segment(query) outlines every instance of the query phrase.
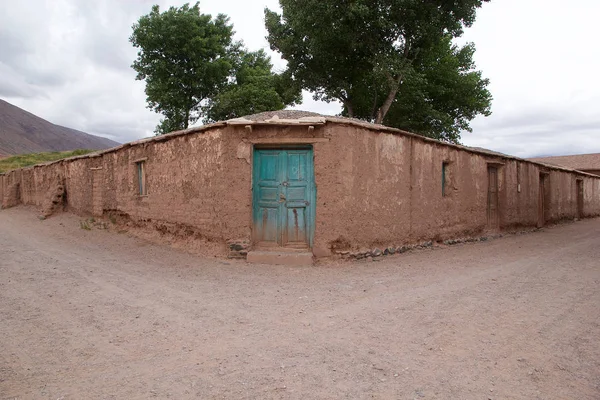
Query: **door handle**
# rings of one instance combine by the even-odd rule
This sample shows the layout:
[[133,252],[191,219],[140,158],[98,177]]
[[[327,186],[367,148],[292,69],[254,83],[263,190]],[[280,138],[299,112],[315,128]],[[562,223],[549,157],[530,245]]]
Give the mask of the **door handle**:
[[286,200],[286,198],[284,194],[280,193],[279,196],[279,200],[280,204],[281,202],[285,202]]

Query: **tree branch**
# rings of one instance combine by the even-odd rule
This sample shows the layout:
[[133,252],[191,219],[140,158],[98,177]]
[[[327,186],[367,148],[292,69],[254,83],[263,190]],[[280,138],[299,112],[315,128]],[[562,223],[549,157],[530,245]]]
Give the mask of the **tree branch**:
[[384,119],[392,104],[398,92],[403,76],[403,74],[399,74],[397,78],[393,78],[387,71],[386,76],[390,82],[391,86],[390,90],[382,106],[378,109],[375,121],[376,124],[382,124]]
[[354,116],[354,110],[353,105],[349,97],[343,94],[339,94],[338,98],[344,105],[348,114],[348,117],[353,118]]
[[342,102],[346,108],[348,115],[348,117],[353,118],[354,118],[354,111],[352,102],[348,100],[346,100]]

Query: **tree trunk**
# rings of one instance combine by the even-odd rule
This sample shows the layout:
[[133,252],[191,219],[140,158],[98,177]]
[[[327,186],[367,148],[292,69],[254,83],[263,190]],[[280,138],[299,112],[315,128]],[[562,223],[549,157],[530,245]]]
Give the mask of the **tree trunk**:
[[348,100],[343,100],[343,103],[346,108],[348,115],[349,118],[354,118],[353,106],[351,102]]
[[375,92],[375,97],[374,95],[372,107],[370,113],[370,121],[374,121],[375,120],[378,109],[377,105],[378,99],[377,92]]
[[377,110],[377,114],[375,120],[375,124],[382,124],[384,119],[392,104],[398,92],[401,80],[403,79],[401,74],[396,80],[390,77],[391,86],[392,86],[384,102],[381,107]]

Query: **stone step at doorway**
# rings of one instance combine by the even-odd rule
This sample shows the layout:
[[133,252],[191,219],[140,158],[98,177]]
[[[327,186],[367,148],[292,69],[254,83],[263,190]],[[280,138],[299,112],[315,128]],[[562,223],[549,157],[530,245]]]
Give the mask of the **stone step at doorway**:
[[254,263],[275,265],[296,266],[304,266],[313,265],[313,253],[309,251],[288,251],[285,249],[261,250],[254,250],[249,252],[246,259],[248,263]]

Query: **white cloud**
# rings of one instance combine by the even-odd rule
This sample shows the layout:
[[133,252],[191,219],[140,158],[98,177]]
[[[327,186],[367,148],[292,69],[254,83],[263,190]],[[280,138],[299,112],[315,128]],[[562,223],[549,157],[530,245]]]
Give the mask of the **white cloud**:
[[[464,41],[473,41],[477,46],[476,64],[491,81],[490,89],[494,97],[492,117],[475,119],[472,125],[475,132],[463,134],[463,143],[521,156],[589,152],[600,152],[600,120],[596,110],[600,94],[600,48],[596,45],[595,25],[600,6],[595,0],[573,0],[569,2],[554,0],[494,0],[479,10],[477,23],[465,33]],[[145,107],[144,82],[135,81],[135,72],[129,67],[137,53],[128,41],[133,23],[142,15],[148,13],[156,0],[52,0],[5,1],[0,7],[0,97],[55,123],[122,141],[134,140],[151,134],[160,117]],[[263,8],[278,9],[278,1],[206,0],[201,2],[201,12],[212,14],[223,13],[230,16],[238,39],[242,39],[250,49],[268,48],[263,20]],[[340,104],[315,102],[309,93],[304,93],[304,104],[296,108],[336,115],[340,110]],[[162,9],[182,5],[184,1],[158,1]],[[285,62],[269,51],[277,68],[284,68]]]
[[486,3],[478,14],[477,22],[465,35],[464,39],[475,43],[477,48],[475,55],[476,64],[491,81],[490,89],[494,97],[492,117],[476,119],[473,123],[473,133],[464,133],[464,144],[488,148],[520,156],[600,152],[600,118],[597,114],[597,105],[600,98],[600,80],[597,72],[600,67],[600,49],[595,42],[595,24],[600,11],[600,4],[593,0],[573,0],[568,2],[553,0],[503,0]]

